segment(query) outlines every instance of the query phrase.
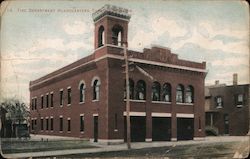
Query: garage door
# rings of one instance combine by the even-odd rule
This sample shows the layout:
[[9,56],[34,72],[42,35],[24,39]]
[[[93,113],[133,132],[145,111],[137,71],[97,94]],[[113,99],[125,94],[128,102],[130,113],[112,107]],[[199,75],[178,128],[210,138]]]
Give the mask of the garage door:
[[170,141],[171,137],[171,118],[163,117],[153,117],[152,120],[152,140],[155,141]]
[[177,140],[192,140],[194,135],[194,119],[192,118],[177,118]]
[[[144,117],[138,116],[132,116],[130,117],[131,125],[131,142],[144,142],[146,137],[146,117],[142,116]],[[126,117],[124,117],[124,127],[125,125],[124,132],[124,139],[126,143]]]

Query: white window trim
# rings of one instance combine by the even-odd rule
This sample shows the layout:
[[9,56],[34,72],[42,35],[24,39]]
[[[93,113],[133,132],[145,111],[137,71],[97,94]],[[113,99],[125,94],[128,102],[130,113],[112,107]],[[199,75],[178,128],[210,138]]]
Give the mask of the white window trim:
[[171,102],[161,101],[151,101],[151,103],[160,104],[171,104]]
[[180,105],[188,105],[193,106],[195,104],[193,103],[180,103],[178,102],[175,104]]
[[[147,101],[145,100],[141,100],[129,99],[130,102],[136,102],[143,103]],[[123,100],[126,101],[126,99]]]

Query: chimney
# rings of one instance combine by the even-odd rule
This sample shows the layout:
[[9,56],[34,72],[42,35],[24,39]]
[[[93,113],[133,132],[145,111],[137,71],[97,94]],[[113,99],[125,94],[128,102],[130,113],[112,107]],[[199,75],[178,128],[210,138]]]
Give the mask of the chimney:
[[237,73],[234,73],[233,76],[233,85],[237,85],[238,83],[238,78]]
[[215,83],[215,85],[219,85],[219,80],[216,80]]

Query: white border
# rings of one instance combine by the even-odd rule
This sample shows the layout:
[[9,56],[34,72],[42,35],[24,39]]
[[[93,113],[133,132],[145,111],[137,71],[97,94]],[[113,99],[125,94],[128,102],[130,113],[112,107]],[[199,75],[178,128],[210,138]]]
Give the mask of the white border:
[[178,118],[194,118],[194,114],[187,114],[181,113],[177,113],[176,116]]
[[151,116],[154,117],[171,117],[173,115],[170,113],[162,113],[152,112]]
[[[146,116],[146,112],[129,112],[129,115],[132,116]],[[125,112],[123,112],[123,114],[125,117],[127,113]]]

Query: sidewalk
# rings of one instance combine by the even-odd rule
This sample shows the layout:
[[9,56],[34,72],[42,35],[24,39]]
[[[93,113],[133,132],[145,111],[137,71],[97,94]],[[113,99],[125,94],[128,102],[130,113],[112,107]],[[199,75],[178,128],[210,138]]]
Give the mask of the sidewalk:
[[[67,150],[48,151],[42,152],[23,153],[13,154],[8,154],[4,155],[5,157],[10,158],[35,157],[42,156],[51,156],[68,155],[75,154],[88,153],[107,152],[120,151],[127,150],[127,146],[126,143],[117,145],[101,145],[97,143],[89,143],[91,144],[98,147],[98,148],[75,149]],[[196,141],[192,140],[186,141],[162,142],[146,142],[132,143],[131,146],[132,149],[138,149],[154,147],[175,146],[181,145],[185,145],[198,144],[196,143],[203,144],[211,143],[230,142],[234,141],[243,142],[249,142],[249,136],[220,136],[218,137],[206,137],[205,140]]]

